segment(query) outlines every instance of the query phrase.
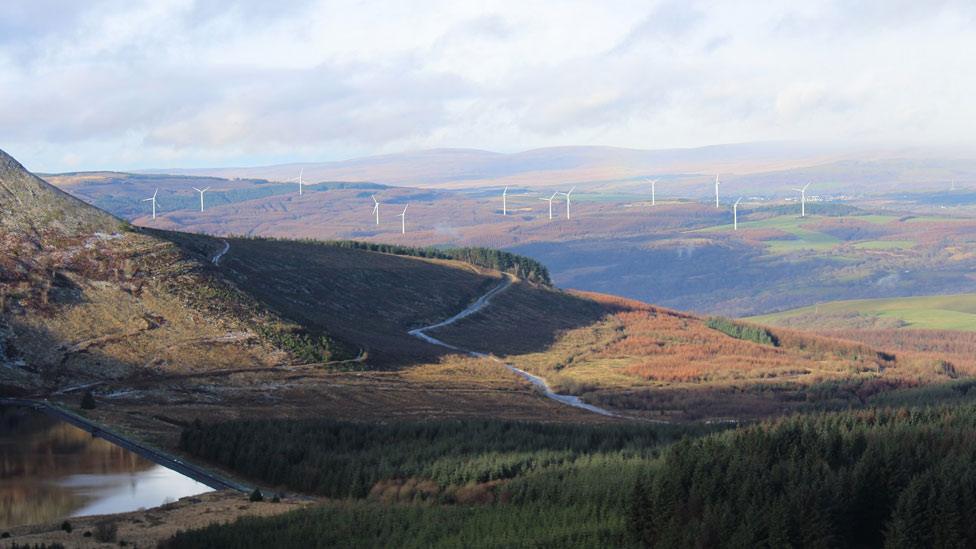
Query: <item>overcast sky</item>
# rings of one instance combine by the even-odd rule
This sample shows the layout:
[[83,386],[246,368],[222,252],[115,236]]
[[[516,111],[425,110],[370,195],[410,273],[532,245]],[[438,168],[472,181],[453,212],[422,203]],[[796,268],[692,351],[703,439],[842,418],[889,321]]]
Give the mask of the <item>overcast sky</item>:
[[868,143],[965,144],[976,118],[976,2],[931,0],[743,1],[617,1],[521,0],[516,2],[362,1],[88,0],[7,0],[0,11],[0,146],[37,171],[247,165],[303,160],[327,160],[434,147],[472,147],[508,152],[553,145],[612,145],[645,149],[784,139]]

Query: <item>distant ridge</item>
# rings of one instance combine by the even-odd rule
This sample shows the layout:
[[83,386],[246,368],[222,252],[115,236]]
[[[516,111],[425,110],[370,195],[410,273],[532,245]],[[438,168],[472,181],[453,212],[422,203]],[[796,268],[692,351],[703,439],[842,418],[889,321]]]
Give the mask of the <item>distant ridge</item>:
[[712,171],[737,172],[784,169],[815,164],[844,158],[839,148],[787,142],[718,145],[696,148],[647,150],[602,146],[567,146],[543,148],[508,154],[475,149],[434,149],[356,158],[342,161],[297,163],[251,167],[145,170],[141,173],[165,173],[177,175],[204,175],[228,178],[260,178],[272,180],[284,180],[295,177],[300,167],[308,180],[370,181],[389,185],[455,188],[502,185],[542,186],[568,182],[580,182],[637,177],[652,173]]
[[19,162],[0,149],[0,228],[10,230],[37,233],[47,230],[52,230],[69,233],[115,230],[119,226],[120,220],[108,213],[87,204],[37,177],[28,171]]

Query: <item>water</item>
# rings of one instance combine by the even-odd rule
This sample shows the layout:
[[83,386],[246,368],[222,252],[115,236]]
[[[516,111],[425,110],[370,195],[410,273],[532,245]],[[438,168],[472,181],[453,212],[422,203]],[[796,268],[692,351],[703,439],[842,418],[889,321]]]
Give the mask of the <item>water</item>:
[[212,491],[209,487],[184,476],[64,422],[27,408],[0,407],[0,528],[18,525],[51,522],[75,516],[117,513],[152,507],[187,496]]

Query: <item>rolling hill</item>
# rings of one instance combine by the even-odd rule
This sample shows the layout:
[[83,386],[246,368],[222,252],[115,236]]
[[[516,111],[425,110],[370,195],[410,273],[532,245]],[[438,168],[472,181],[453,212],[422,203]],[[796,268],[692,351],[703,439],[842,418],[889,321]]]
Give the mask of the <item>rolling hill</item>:
[[575,417],[573,412],[535,395],[528,384],[505,370],[482,372],[460,359],[444,361],[445,350],[425,344],[407,334],[408,329],[449,316],[500,280],[501,273],[459,261],[397,255],[309,242],[217,238],[133,227],[54,188],[5,157],[0,211],[15,211],[28,196],[33,200],[19,225],[8,215],[0,230],[5,246],[0,261],[0,360],[0,385],[5,395],[44,396],[74,405],[81,389],[91,387],[102,404],[95,415],[171,445],[174,425],[202,416],[333,414],[346,417],[477,414],[502,412],[517,417]]
[[374,182],[396,186],[450,189],[469,189],[510,186],[536,189],[557,186],[579,186],[581,190],[631,192],[646,185],[647,177],[654,177],[688,197],[708,197],[708,181],[718,172],[724,181],[746,193],[780,197],[789,196],[797,181],[814,182],[819,193],[851,195],[946,190],[954,179],[963,187],[971,187],[976,175],[976,162],[971,151],[888,147],[865,150],[797,142],[767,142],[718,145],[698,148],[647,150],[594,146],[563,146],[508,153],[468,149],[434,149],[333,161],[250,167],[152,170],[148,173],[285,181],[293,179],[301,168],[310,181]]
[[[353,246],[337,242],[206,236],[145,227],[129,228],[96,209],[71,200],[81,218],[102,220],[115,229],[103,234],[79,223],[49,226],[52,233],[32,243],[44,251],[27,258],[28,239],[20,256],[4,264],[8,353],[20,367],[5,370],[10,389],[45,394],[90,384],[123,415],[112,416],[139,429],[167,430],[148,418],[163,416],[178,423],[203,415],[303,417],[311,414],[342,418],[492,416],[501,408],[508,417],[594,421],[600,418],[537,396],[526,381],[498,364],[423,342],[407,331],[448,318],[498,285],[504,275],[487,264],[479,266],[412,248]],[[893,356],[885,347],[705,318],[604,295],[564,291],[522,280],[493,297],[490,307],[430,334],[460,348],[494,355],[547,380],[553,389],[636,417],[686,419],[766,416],[799,407],[845,406],[881,391],[950,379],[908,356]],[[636,239],[650,227],[670,227],[673,235],[654,235],[649,251],[675,238],[732,248],[795,230],[796,222],[762,211],[744,225],[743,241],[731,241],[727,232],[710,230],[722,213],[695,203],[662,204],[637,220],[614,218],[611,205],[583,200],[577,218],[562,224],[512,219],[531,228],[532,240],[586,233],[594,216],[603,216],[607,232],[631,231]],[[301,222],[306,210],[362,202],[367,189],[333,187],[306,195],[255,197]],[[831,217],[813,217],[801,230],[876,240],[889,234],[868,230],[891,220],[864,216],[864,223],[840,227]],[[384,205],[406,200],[418,190],[396,189],[384,193]],[[29,181],[41,190],[48,185],[21,170],[4,181]],[[969,375],[969,362],[958,363],[954,375]],[[776,342],[750,341],[756,332]],[[385,224],[373,239],[389,235]],[[156,185],[152,176],[138,185]],[[157,226],[173,222],[165,216]]]
[[[731,316],[751,316],[834,300],[909,296],[976,291],[976,281],[969,275],[976,263],[976,247],[969,236],[975,224],[970,207],[932,208],[912,200],[810,201],[806,219],[796,216],[797,203],[746,197],[739,209],[739,231],[732,231],[726,197],[741,190],[733,180],[722,185],[723,207],[690,199],[664,179],[657,186],[657,206],[651,206],[645,193],[577,190],[573,196],[572,219],[565,219],[565,199],[557,197],[551,222],[540,192],[519,186],[508,189],[508,216],[502,215],[499,189],[455,190],[385,187],[370,183],[324,182],[306,186],[302,196],[294,183],[209,179],[206,210],[199,211],[199,195],[191,188],[203,184],[192,176],[104,175],[50,177],[68,191],[143,226],[179,231],[291,238],[366,240],[416,246],[480,246],[505,249],[547,263],[558,286],[619,295],[682,310]],[[158,184],[161,188],[159,218],[151,220],[145,198]],[[381,202],[379,225],[371,214],[373,194]],[[409,203],[404,235],[398,215]]]
[[[172,231],[173,216],[153,227],[133,226],[60,193],[11,162],[0,178],[8,194],[0,196],[0,208],[9,211],[21,203],[11,196],[34,197],[29,226],[0,226],[5,252],[0,258],[0,391],[76,407],[81,390],[92,390],[98,407],[85,415],[124,433],[271,489],[332,498],[307,514],[280,515],[289,532],[330,524],[325,515],[347,525],[386,523],[390,531],[452,532],[463,526],[465,540],[481,537],[480,523],[532,534],[561,547],[589,539],[595,547],[622,544],[628,495],[672,443],[747,422],[794,412],[856,409],[901,402],[949,402],[966,400],[976,369],[976,332],[972,338],[885,339],[882,331],[813,333],[719,317],[700,316],[605,294],[557,289],[539,262],[515,254],[482,249],[411,248],[406,237],[396,245],[376,243],[397,234],[385,225],[366,242],[215,236]],[[911,240],[917,246],[946,240],[922,230],[930,221],[865,215],[836,219],[829,210],[799,221],[775,209],[750,211],[738,236],[723,230],[722,211],[697,203],[629,204],[647,216],[623,220],[607,202],[581,200],[580,216],[557,226],[520,213],[529,244],[586,233],[598,216],[605,231],[628,232],[634,249],[667,250],[726,246],[784,263],[804,254],[808,242],[837,253],[903,262],[906,246],[876,244]],[[369,189],[336,187],[297,197],[272,195],[252,199],[301,226],[305,213],[329,204],[359,204]],[[171,541],[226,535],[253,540],[242,523],[179,535]],[[55,526],[14,533],[47,542],[68,535]],[[352,539],[381,539],[359,529],[336,532],[337,545]],[[393,188],[384,192],[385,205],[423,191]],[[510,239],[521,236],[496,230],[489,238]],[[474,223],[467,228],[472,236],[487,228]],[[621,244],[609,238],[603,251]]]

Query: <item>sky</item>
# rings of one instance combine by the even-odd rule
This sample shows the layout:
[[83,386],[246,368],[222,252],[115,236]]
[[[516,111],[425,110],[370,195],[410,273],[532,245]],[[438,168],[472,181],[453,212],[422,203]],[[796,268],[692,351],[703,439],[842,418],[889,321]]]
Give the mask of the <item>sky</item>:
[[777,140],[862,144],[914,144],[957,146],[965,143],[976,113],[976,4],[970,0],[700,1],[582,1],[566,0],[476,1],[158,0],[7,0],[0,12],[0,146],[35,171],[232,166],[327,160],[439,147],[467,147],[509,152],[558,145],[602,145],[652,149]]

